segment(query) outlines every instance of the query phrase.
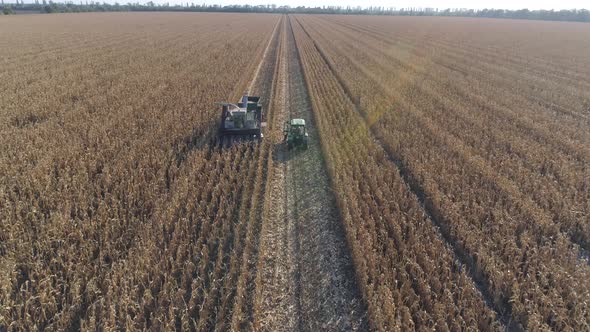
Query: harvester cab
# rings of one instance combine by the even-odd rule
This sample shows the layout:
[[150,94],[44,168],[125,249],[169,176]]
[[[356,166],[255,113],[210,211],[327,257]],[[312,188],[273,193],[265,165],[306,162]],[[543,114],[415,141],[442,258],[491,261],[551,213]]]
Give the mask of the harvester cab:
[[307,149],[308,145],[308,135],[304,119],[291,119],[290,121],[286,121],[284,127],[284,140],[287,144],[288,149],[291,149],[295,147],[303,147],[303,149]]
[[231,143],[237,141],[260,141],[263,137],[262,128],[264,127],[262,106],[260,103],[260,97],[256,96],[248,96],[246,93],[238,104],[228,103],[222,103],[221,125],[219,132],[222,141]]

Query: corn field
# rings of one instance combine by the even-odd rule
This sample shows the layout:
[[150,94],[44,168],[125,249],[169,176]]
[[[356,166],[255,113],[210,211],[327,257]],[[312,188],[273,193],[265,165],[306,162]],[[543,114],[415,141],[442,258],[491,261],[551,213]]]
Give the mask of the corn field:
[[[0,331],[124,330],[271,331],[543,330],[580,331],[590,330],[590,46],[588,24],[462,18],[194,13],[97,13],[13,16],[0,20]],[[216,142],[221,101],[237,102],[244,91],[262,98],[267,125],[263,142],[221,146]],[[293,117],[305,118],[312,143],[308,151],[287,151],[282,141],[282,122]]]
[[[322,139],[339,194],[339,201],[355,261],[357,277],[369,304],[369,311],[375,329],[386,330],[428,327],[444,330],[464,324],[486,330],[494,328],[523,328],[527,330],[586,330],[589,326],[590,270],[587,257],[590,220],[588,108],[590,104],[590,83],[582,72],[588,68],[587,42],[582,42],[585,25],[567,25],[554,30],[551,24],[516,22],[503,25],[494,20],[477,25],[469,20],[359,18],[298,16],[298,39],[310,87],[323,128]],[[536,37],[537,29],[553,37]]]

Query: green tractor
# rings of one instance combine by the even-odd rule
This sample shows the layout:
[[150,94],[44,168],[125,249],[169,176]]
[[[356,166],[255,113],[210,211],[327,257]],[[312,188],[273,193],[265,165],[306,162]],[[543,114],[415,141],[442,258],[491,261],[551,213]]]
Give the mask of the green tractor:
[[288,149],[290,150],[295,147],[301,147],[304,149],[308,149],[308,135],[304,119],[291,119],[290,121],[286,121],[284,127],[284,140],[287,144]]

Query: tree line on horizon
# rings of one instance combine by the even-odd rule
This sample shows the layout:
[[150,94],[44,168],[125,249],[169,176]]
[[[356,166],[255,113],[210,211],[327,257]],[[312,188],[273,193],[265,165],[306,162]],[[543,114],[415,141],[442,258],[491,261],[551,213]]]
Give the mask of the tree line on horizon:
[[484,17],[489,18],[521,19],[538,20],[563,21],[590,22],[590,11],[586,9],[552,10],[537,10],[521,9],[517,10],[497,9],[483,9],[479,10],[460,8],[449,8],[445,9],[431,8],[415,8],[328,6],[319,7],[263,5],[254,6],[250,5],[200,5],[187,2],[180,4],[157,4],[152,1],[143,4],[139,3],[115,4],[92,2],[88,2],[76,4],[72,2],[56,2],[44,0],[37,0],[33,3],[25,3],[21,0],[16,0],[16,3],[6,3],[2,0],[0,7],[0,12],[4,14],[15,14],[21,12],[60,13],[95,12],[148,11],[199,12],[265,13],[331,14],[356,15],[422,16]]

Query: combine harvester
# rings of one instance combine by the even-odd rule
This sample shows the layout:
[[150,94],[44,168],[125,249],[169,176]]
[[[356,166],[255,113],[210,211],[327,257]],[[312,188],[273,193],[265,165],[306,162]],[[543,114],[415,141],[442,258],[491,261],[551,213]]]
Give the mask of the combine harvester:
[[219,137],[222,145],[228,147],[237,142],[249,142],[251,141],[260,142],[263,137],[262,129],[266,124],[263,120],[263,115],[262,106],[260,103],[260,97],[256,96],[248,96],[246,93],[238,104],[228,103],[221,103],[222,107],[221,124],[219,132]]

